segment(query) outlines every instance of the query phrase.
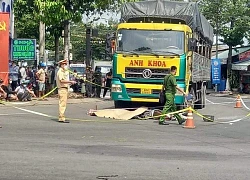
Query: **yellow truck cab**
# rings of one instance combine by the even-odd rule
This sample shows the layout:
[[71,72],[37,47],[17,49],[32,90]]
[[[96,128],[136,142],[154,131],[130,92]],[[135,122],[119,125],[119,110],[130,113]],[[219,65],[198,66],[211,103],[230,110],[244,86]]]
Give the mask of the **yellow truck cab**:
[[[183,2],[156,0],[155,1],[145,1],[126,3],[121,7],[121,21],[117,28],[115,41],[116,41],[115,53],[113,55],[113,70],[112,89],[111,96],[114,101],[116,108],[124,107],[131,103],[141,102],[154,103],[159,103],[159,94],[162,88],[163,80],[166,75],[170,73],[171,66],[177,66],[176,80],[179,87],[193,94],[193,103],[196,104],[196,108],[205,108],[206,83],[210,78],[210,65],[211,49],[213,41],[213,30],[211,26],[198,9],[197,3],[191,2]],[[175,103],[182,106],[185,103],[183,95],[177,92],[175,99]]]

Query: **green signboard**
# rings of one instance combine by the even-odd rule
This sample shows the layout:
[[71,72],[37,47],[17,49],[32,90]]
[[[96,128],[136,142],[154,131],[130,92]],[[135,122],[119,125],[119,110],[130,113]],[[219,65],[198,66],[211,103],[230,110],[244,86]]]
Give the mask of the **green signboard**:
[[12,44],[12,60],[36,60],[36,40],[34,39],[13,39]]

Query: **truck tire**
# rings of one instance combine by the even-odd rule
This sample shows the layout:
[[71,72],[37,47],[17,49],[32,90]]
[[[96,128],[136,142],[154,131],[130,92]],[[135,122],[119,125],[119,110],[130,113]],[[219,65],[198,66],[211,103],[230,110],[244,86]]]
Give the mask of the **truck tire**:
[[200,109],[205,108],[206,98],[206,86],[202,86],[201,89],[201,99],[195,103],[195,109]]
[[206,86],[204,84],[203,89],[203,94],[202,98],[203,98],[202,108],[205,108],[206,104]]
[[123,108],[123,102],[121,101],[114,101],[114,104],[115,108]]
[[203,90],[201,90],[201,96],[200,101],[199,99],[196,103],[195,101],[194,109],[202,109],[203,107]]

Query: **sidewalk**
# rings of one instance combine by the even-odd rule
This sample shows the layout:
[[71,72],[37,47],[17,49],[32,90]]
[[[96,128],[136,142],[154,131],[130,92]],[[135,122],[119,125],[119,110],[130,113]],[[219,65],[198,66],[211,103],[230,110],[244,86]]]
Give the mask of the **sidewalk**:
[[[26,106],[43,105],[58,105],[58,98],[55,98],[49,97],[45,99],[47,100],[40,101],[42,100],[33,99],[32,101],[24,102],[17,102],[19,101],[13,102],[5,102],[8,104],[15,106]],[[76,99],[68,99],[68,100],[67,104],[76,104],[91,103],[95,103],[108,101],[111,99],[104,98],[106,99],[89,98],[80,98]],[[5,106],[2,104],[0,104],[0,106]]]
[[237,95],[240,95],[242,99],[245,99],[250,98],[250,94],[242,94],[235,92],[225,92],[227,91],[220,92],[216,92],[212,89],[207,89],[207,95],[217,97],[224,97],[237,98]]

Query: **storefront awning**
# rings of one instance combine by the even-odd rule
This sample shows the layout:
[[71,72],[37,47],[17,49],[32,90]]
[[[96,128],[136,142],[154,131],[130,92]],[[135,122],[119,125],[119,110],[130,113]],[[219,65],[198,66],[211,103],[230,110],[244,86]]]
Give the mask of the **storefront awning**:
[[[232,53],[232,57],[235,56],[239,55],[240,54],[250,50],[250,46],[245,46],[247,47],[241,47],[233,48]],[[227,50],[229,49],[225,50],[218,54],[218,59],[222,60],[221,61],[221,64],[227,64],[227,62],[229,50]],[[216,58],[215,54],[211,59],[215,59]]]
[[232,64],[232,70],[236,70],[241,71],[241,70],[246,71],[248,70],[248,66],[250,65],[250,60],[249,60],[247,61],[246,61],[238,63]]

